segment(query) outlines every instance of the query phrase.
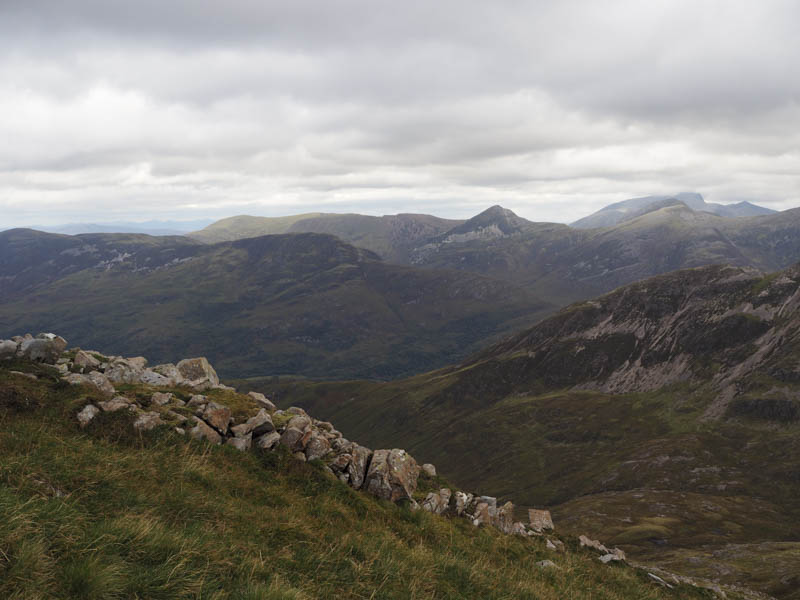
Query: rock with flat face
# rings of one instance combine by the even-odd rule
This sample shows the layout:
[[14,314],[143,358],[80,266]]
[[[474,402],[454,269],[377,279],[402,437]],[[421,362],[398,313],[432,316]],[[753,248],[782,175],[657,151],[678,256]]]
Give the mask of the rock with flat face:
[[256,415],[248,419],[246,423],[248,426],[252,427],[253,435],[257,437],[274,430],[275,429],[270,414],[266,409],[262,408]]
[[372,456],[364,483],[364,489],[377,497],[395,502],[402,500],[411,500],[416,487],[419,474],[419,468],[414,458],[402,449],[383,450],[375,450]]
[[513,532],[514,524],[513,518],[514,506],[512,502],[506,502],[503,506],[498,509],[492,523],[495,527],[506,534],[510,534]]
[[226,406],[224,406],[212,401],[207,404],[202,416],[204,420],[222,434],[227,433],[229,425],[231,421],[231,410]]
[[152,429],[159,425],[166,424],[161,418],[159,413],[150,411],[152,412],[144,412],[138,416],[133,425],[134,429],[141,431],[147,431]]
[[143,369],[139,375],[139,382],[143,384],[155,387],[168,387],[178,385],[168,378],[150,369]]
[[222,438],[219,433],[207,424],[201,419],[195,417],[195,426],[188,433],[195,439],[200,440],[204,439],[214,444],[221,444]]
[[274,412],[277,408],[265,395],[257,392],[249,392],[248,395],[256,401],[261,407],[266,409],[272,412]]
[[98,369],[101,364],[99,360],[90,354],[82,350],[78,350],[73,361],[74,365],[80,368],[85,372]]
[[287,426],[280,438],[280,443],[289,449],[293,453],[303,452],[312,434],[310,430],[306,431],[293,427]]
[[545,530],[553,530],[554,527],[550,511],[535,509],[529,509],[528,511],[530,527],[537,532],[541,532]]
[[184,379],[184,384],[188,385],[197,389],[208,389],[218,385],[219,381],[218,375],[205,357],[200,357],[181,360],[176,366],[179,373]]
[[85,427],[93,420],[96,415],[100,413],[100,409],[93,405],[89,404],[82,409],[77,415],[78,421],[81,427]]
[[116,384],[132,384],[139,383],[143,372],[142,368],[132,363],[125,359],[115,359],[105,371],[106,377],[112,382]]
[[351,460],[347,467],[347,472],[351,486],[356,489],[361,489],[366,477],[368,466],[373,453],[369,448],[355,444],[350,444],[350,450]]
[[281,435],[274,431],[273,431],[260,436],[255,441],[256,446],[259,448],[270,450],[274,448],[280,441]]
[[175,365],[171,363],[167,363],[154,366],[149,370],[165,378],[169,382],[163,385],[172,386],[183,384],[183,377]]

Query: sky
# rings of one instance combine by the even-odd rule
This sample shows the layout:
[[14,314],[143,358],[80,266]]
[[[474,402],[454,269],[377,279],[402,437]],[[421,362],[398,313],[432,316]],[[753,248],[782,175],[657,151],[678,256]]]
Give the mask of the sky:
[[800,206],[800,3],[793,0],[518,1],[386,0],[136,0],[1,0],[0,5],[0,228],[38,224],[219,218],[236,214],[281,215],[313,211],[385,214],[416,212],[463,219],[498,203],[531,220],[569,222],[616,201],[643,195],[696,191],[712,202],[750,201],[779,210]]

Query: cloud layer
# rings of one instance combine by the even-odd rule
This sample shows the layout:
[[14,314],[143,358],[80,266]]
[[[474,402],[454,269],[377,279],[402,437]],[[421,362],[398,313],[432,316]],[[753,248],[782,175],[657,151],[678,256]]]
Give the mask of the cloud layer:
[[6,0],[0,8],[0,140],[0,226],[128,219],[219,217],[237,213],[278,214],[317,210],[372,213],[431,212],[445,216],[467,216],[498,202],[533,220],[570,221],[611,202],[638,195],[694,190],[717,202],[753,201],[778,209],[800,206],[800,48],[795,26],[800,20],[800,5],[792,1],[554,1],[438,2],[207,0],[140,1],[80,0],[68,2]]

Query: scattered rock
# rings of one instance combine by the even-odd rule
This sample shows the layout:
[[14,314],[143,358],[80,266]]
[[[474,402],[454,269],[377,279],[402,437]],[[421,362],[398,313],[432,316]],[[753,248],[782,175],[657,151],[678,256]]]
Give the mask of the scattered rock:
[[153,411],[141,413],[133,424],[134,429],[141,431],[147,431],[152,429],[159,425],[165,424],[159,413]]
[[100,361],[90,354],[82,350],[78,350],[75,355],[73,362],[74,365],[81,368],[83,372],[95,370],[101,365]]
[[556,564],[552,561],[550,560],[544,560],[536,562],[536,566],[541,569],[543,569],[558,568]]
[[116,391],[110,381],[102,374],[96,371],[93,371],[86,375],[82,374],[72,373],[65,376],[63,379],[73,385],[86,385],[95,388],[108,398],[111,398],[115,395]]
[[62,338],[53,334],[40,334],[34,339],[28,339],[22,342],[19,349],[22,357],[35,362],[40,362],[48,364],[55,364],[67,346],[67,342]]
[[663,579],[655,574],[647,572],[647,574],[650,579],[657,584],[663,587],[671,589],[675,586],[668,583]]
[[130,400],[125,397],[121,396],[116,396],[110,400],[102,401],[98,403],[101,409],[106,412],[115,412],[122,409],[130,408],[131,404]]
[[372,456],[364,484],[364,489],[377,497],[395,502],[402,500],[412,500],[413,493],[416,489],[419,472],[419,468],[415,460],[404,450],[400,449],[384,450],[375,450]]
[[598,560],[603,563],[606,564],[613,561],[619,561],[623,560],[618,555],[610,553],[609,553],[599,557]]
[[22,372],[20,371],[12,370],[8,373],[15,375],[24,377],[33,380],[38,380],[38,378],[35,374]]
[[100,411],[100,409],[93,405],[89,404],[82,409],[77,415],[77,418],[81,427],[85,427],[89,424]]
[[11,340],[0,340],[0,360],[8,360],[12,359],[16,356],[18,348],[18,342]]
[[443,488],[435,492],[430,492],[422,503],[421,508],[435,514],[443,514],[448,510],[452,494],[451,490],[447,488]]
[[169,393],[155,392],[151,397],[151,403],[159,406],[163,406],[169,404],[173,398],[173,394]]
[[435,477],[437,473],[434,465],[429,463],[422,464],[422,472],[426,474],[427,476],[432,478]]
[[320,434],[313,432],[305,448],[305,455],[307,460],[309,461],[322,458],[328,454],[331,450],[330,444],[326,438]]

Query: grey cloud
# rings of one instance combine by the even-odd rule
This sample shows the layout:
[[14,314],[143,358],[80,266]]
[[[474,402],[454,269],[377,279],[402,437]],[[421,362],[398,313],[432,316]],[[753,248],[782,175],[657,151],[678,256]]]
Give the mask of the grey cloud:
[[168,217],[193,211],[216,215],[235,208],[270,214],[327,208],[418,211],[428,206],[450,215],[484,203],[506,203],[532,218],[571,220],[606,203],[637,195],[694,188],[716,201],[752,200],[783,208],[800,203],[800,78],[800,44],[792,27],[800,20],[800,4],[786,0],[610,2],[577,1],[498,2],[274,1],[143,0],[139,2],[7,0],[0,7],[0,136],[9,142],[0,148],[0,225],[42,221],[25,203],[34,198],[53,215],[81,220],[94,211],[123,216],[127,205]]

